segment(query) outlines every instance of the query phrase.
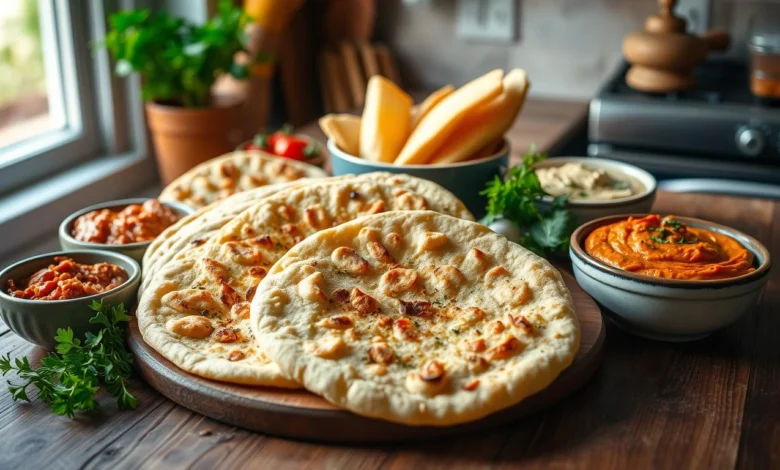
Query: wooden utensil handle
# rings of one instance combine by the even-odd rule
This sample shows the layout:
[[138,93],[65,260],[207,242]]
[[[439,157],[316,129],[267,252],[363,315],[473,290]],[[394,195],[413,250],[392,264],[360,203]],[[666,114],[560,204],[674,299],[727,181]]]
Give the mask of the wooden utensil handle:
[[661,12],[663,16],[673,16],[673,11],[676,5],[677,0],[659,0],[659,4]]
[[710,51],[716,51],[723,52],[729,49],[731,42],[730,34],[722,30],[712,30],[702,35],[702,38],[706,43]]

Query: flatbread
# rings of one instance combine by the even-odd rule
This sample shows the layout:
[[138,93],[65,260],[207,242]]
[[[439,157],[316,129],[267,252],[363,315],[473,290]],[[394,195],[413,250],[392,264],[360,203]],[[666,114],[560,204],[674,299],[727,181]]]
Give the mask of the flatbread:
[[143,257],[143,278],[139,292],[139,297],[151,281],[154,275],[166,264],[177,256],[183,254],[188,246],[198,246],[207,242],[212,235],[240,213],[258,202],[262,198],[276,193],[282,190],[302,185],[315,180],[304,178],[288,183],[269,185],[238,193],[209,205],[181,219],[169,227],[152,242]]
[[146,342],[182,369],[207,378],[237,383],[290,387],[295,383],[282,376],[276,367],[257,348],[248,322],[250,301],[255,294],[257,286],[270,267],[294,245],[313,233],[364,215],[389,210],[426,208],[473,219],[470,213],[453,194],[432,182],[406,175],[373,173],[338,181],[315,183],[283,191],[263,199],[234,218],[201,246],[189,247],[157,273],[141,296],[137,313],[139,328]]
[[271,184],[288,182],[302,178],[323,178],[328,175],[321,169],[306,163],[273,156],[261,151],[237,151],[207,161],[193,168],[165,187],[159,197],[160,201],[177,201],[195,208],[200,208],[239,192]]
[[260,347],[280,368],[283,375],[333,403],[361,415],[411,425],[443,426],[472,421],[517,403],[546,387],[571,363],[579,347],[579,328],[569,291],[558,272],[548,262],[481,225],[428,211],[386,213],[365,217],[313,235],[289,251],[267,274],[252,302],[250,321]]

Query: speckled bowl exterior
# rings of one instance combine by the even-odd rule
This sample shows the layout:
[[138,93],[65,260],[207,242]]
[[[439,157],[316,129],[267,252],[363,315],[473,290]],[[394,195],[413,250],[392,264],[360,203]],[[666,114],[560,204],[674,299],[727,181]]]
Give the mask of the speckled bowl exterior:
[[[72,328],[77,337],[82,338],[85,332],[96,330],[95,326],[89,324],[89,320],[95,313],[88,307],[95,299],[111,305],[123,303],[128,311],[133,307],[140,281],[140,266],[135,260],[123,254],[92,250],[79,250],[50,253],[29,258],[9,266],[0,273],[0,317],[15,333],[30,342],[51,350],[55,347],[54,337],[58,328]],[[107,292],[75,299],[52,301],[19,299],[8,295],[6,288],[10,279],[18,280],[23,279],[52,264],[55,256],[68,256],[78,263],[91,264],[106,262],[119,266],[127,272],[128,280],[123,284]]]
[[331,164],[333,175],[361,174],[378,171],[385,171],[393,173],[403,173],[433,181],[449,190],[459,198],[473,214],[477,218],[484,216],[486,201],[485,197],[479,194],[494,177],[503,175],[509,165],[510,149],[509,143],[505,140],[500,150],[496,153],[482,159],[451,164],[433,165],[397,165],[371,161],[345,153],[337,147],[333,141],[329,140],[327,145],[331,158]]
[[[690,226],[703,228],[726,235],[736,240],[755,255],[755,271],[735,278],[707,281],[665,279],[630,272],[604,264],[587,254],[584,249],[585,238],[596,228],[626,219],[629,215],[622,215],[602,218],[580,226],[572,235],[570,242],[570,255],[576,280],[593,298],[607,309],[603,313],[620,327],[633,334],[655,340],[680,342],[699,339],[734,322],[754,308],[766,282],[771,265],[770,252],[757,240],[737,230],[721,225],[693,218],[676,217],[682,222]],[[637,218],[647,214],[630,214]]]
[[[151,243],[150,241],[120,245],[114,245],[86,242],[77,240],[71,236],[74,221],[80,216],[92,211],[103,209],[120,210],[129,205],[134,204],[142,204],[151,198],[134,198],[130,199],[111,201],[93,205],[80,210],[67,217],[60,225],[58,233],[60,245],[63,250],[98,250],[123,254],[129,256],[140,264],[146,251]],[[161,202],[175,211],[183,217],[196,211],[192,208],[180,203],[172,202]]]
[[[614,160],[589,157],[556,157],[546,159],[536,164],[534,168],[543,168],[560,166],[566,163],[581,163],[592,168],[609,170],[630,176],[638,180],[646,190],[629,198],[607,201],[586,201],[574,200],[569,202],[567,207],[571,213],[575,215],[577,222],[581,224],[604,217],[614,215],[650,212],[656,196],[657,181],[650,173],[636,166]],[[541,208],[548,209],[552,203],[553,198],[549,196],[538,202]]]

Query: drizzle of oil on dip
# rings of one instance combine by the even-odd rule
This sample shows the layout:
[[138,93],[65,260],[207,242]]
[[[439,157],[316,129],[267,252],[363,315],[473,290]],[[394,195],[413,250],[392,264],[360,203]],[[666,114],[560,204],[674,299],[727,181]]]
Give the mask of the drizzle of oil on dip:
[[589,234],[585,241],[585,251],[591,256],[608,265],[632,272],[661,278],[687,280],[715,280],[732,278],[753,272],[753,254],[731,237],[702,228],[688,226],[671,216],[664,217],[654,214],[639,218],[631,218],[600,227]]
[[554,197],[567,195],[572,200],[584,200],[603,201],[627,198],[640,193],[645,189],[641,183],[634,178],[624,174],[606,170],[593,168],[578,162],[569,162],[559,166],[537,168],[535,172],[544,191]]

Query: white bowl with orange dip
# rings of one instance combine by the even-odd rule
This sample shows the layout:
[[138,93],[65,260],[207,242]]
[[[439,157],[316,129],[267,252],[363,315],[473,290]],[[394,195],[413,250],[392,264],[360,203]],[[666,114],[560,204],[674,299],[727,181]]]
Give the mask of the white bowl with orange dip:
[[605,313],[615,324],[631,333],[651,339],[669,341],[687,341],[699,339],[734,322],[754,307],[766,282],[771,264],[770,252],[757,240],[744,233],[722,225],[694,218],[637,214],[605,217],[582,225],[571,236],[570,255],[576,280],[593,298],[607,309]]

